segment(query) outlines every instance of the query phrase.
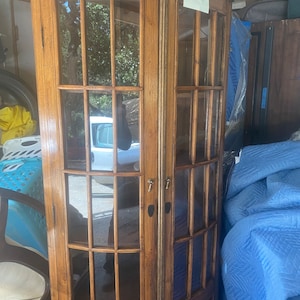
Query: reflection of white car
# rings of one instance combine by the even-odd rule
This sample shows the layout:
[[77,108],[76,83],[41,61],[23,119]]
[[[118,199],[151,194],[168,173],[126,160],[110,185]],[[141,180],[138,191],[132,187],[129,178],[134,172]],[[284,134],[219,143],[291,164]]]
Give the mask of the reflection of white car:
[[[91,145],[91,150],[92,170],[107,171],[113,170],[113,119],[109,117],[97,116],[91,116],[90,119]],[[140,153],[140,143],[132,143],[130,148],[127,150],[122,150],[118,149],[117,154],[118,164],[121,165],[135,164],[139,161]]]

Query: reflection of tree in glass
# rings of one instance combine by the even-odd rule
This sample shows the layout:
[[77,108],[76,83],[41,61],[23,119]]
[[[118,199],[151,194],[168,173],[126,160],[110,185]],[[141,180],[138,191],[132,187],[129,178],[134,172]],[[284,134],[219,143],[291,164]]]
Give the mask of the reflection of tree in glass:
[[138,86],[139,56],[139,27],[134,24],[125,23],[120,21],[115,23],[116,27],[116,79],[117,85]]
[[80,17],[79,4],[77,0],[71,0],[69,1],[59,1],[59,9],[60,7],[59,15],[60,39],[61,61],[62,68],[61,73],[61,79],[62,83],[69,84],[80,84],[82,81],[81,51],[80,28]]
[[88,73],[89,83],[96,85],[111,85],[111,58],[110,35],[110,11],[108,6],[104,6],[100,4],[94,3],[87,3],[86,10],[86,31],[87,41],[86,39],[87,47]]
[[[85,14],[86,16],[86,42],[87,48],[86,52],[87,56],[88,75],[89,83],[95,85],[111,85],[111,53],[110,40],[111,36],[110,27],[110,7],[105,5],[87,1]],[[81,36],[80,27],[80,10],[78,0],[71,0],[69,1],[59,1],[60,5],[60,27],[61,59],[63,67],[62,74],[63,82],[71,84],[80,84],[82,80]],[[139,28],[136,24],[115,20],[115,34],[116,38],[115,43],[116,47],[115,51],[116,75],[116,81],[118,85],[124,85],[133,86],[138,85],[139,49]]]
[[[111,34],[110,6],[91,1],[86,1],[84,12],[80,10],[79,0],[58,0],[59,6],[59,21],[60,43],[61,67],[61,83],[66,84],[83,85],[83,66],[87,65],[87,80],[89,85],[95,85],[108,86],[112,85],[112,67]],[[139,28],[137,24],[122,20],[122,9],[119,7],[115,7],[115,12],[118,17],[115,21],[115,38],[114,45],[116,84],[120,86],[137,86],[139,76]],[[64,103],[65,117],[68,127],[68,136],[72,138],[77,137],[84,143],[84,114],[83,99],[81,94],[71,93]],[[112,116],[112,95],[108,93],[95,93],[89,92],[89,115],[101,115]],[[86,41],[86,63],[83,62],[82,50],[81,16],[85,13],[86,29],[85,33]],[[127,92],[123,94],[123,100],[127,101],[134,98],[137,99],[138,95],[134,92]],[[121,121],[122,126],[118,126],[118,130],[123,136],[124,125]],[[123,145],[124,149],[128,147]]]

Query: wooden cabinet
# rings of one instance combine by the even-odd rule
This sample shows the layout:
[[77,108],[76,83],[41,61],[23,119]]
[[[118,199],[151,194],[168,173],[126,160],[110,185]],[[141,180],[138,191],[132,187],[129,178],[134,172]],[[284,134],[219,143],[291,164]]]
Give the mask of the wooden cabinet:
[[299,106],[300,102],[299,98],[300,88],[299,82],[300,78],[300,64],[298,51],[300,41],[299,37],[300,19],[289,19],[291,20],[274,21],[258,23],[252,25],[252,37],[249,56],[249,75],[247,93],[247,99],[245,131],[246,144],[253,144],[267,142],[275,142],[289,138],[292,132],[296,131],[300,126],[300,113]]
[[[181,1],[136,0],[128,1],[51,1],[31,0],[32,7],[39,107],[40,126],[42,141],[44,188],[47,220],[52,299],[215,299],[218,289],[219,241],[222,180],[222,157],[230,12],[230,1],[214,1],[209,14],[185,8]],[[78,280],[75,259],[80,259],[89,271],[83,280]],[[138,161],[131,164],[124,164],[130,152],[135,146],[138,153]],[[126,136],[130,139],[131,146],[129,150],[119,141]],[[107,164],[95,164],[96,152]],[[130,135],[124,135],[124,127],[129,128]],[[98,120],[94,127],[91,116]]]

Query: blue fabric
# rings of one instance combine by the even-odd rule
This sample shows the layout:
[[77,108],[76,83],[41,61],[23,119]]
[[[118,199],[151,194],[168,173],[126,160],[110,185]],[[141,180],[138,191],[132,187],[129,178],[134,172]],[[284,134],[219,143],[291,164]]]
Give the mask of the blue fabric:
[[240,158],[240,162],[234,167],[224,207],[230,226],[229,231],[225,237],[222,247],[222,276],[227,300],[236,299],[257,299],[262,300],[266,299],[281,300],[300,295],[300,142],[287,141],[283,142],[263,145],[248,146],[243,149]]
[[300,294],[300,209],[285,210],[271,211],[255,214],[245,218],[238,222],[229,232],[224,241],[222,249],[222,270],[223,282],[227,299],[228,300],[283,300]]
[[228,71],[227,97],[226,108],[226,121],[230,121],[231,114],[235,104],[235,98],[238,87],[239,81],[241,78],[240,74],[241,70],[241,66],[243,58],[243,55],[248,58],[248,53],[250,41],[250,35],[251,23],[247,21],[242,21],[233,15],[231,24],[230,39],[230,51]]
[[[47,237],[46,222],[45,218],[32,208],[18,202],[10,200],[9,203],[8,218],[7,222],[6,235],[12,240],[20,244],[20,245],[32,248],[36,250],[45,257],[47,257]],[[40,158],[16,158],[14,159],[5,160],[0,162],[0,187],[8,189],[31,196],[41,202],[44,202],[43,195],[42,162]]]
[[283,142],[261,145],[248,146],[243,148],[240,157],[240,162],[234,166],[231,179],[226,198],[229,199],[236,195],[246,187],[253,183],[265,178],[270,175],[279,171],[300,168],[300,141],[285,141]]

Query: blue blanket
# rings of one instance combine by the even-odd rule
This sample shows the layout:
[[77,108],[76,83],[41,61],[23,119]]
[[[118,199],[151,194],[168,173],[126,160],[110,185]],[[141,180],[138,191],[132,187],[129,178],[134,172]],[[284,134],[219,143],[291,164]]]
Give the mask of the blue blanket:
[[222,247],[222,273],[224,286],[227,299],[246,299],[261,300],[265,299],[282,300],[294,296],[300,295],[300,142],[287,141],[278,143],[245,147],[241,154],[240,161],[234,168],[224,207],[230,230],[225,237]]

